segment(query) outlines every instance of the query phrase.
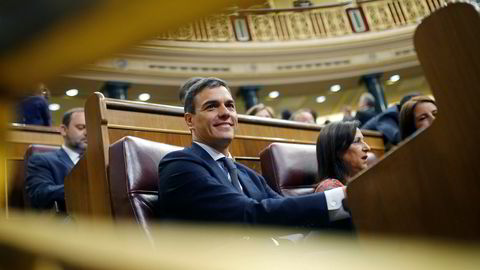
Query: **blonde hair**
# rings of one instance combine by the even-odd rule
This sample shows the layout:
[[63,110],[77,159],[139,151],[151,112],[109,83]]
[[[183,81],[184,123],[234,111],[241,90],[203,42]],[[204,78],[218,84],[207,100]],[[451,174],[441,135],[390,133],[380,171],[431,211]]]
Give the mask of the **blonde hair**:
[[258,103],[260,104],[257,104],[248,109],[245,114],[249,115],[253,115],[254,116],[259,112],[263,110],[266,110],[272,119],[273,117],[274,119],[275,115],[274,111],[271,107],[267,106],[266,106],[262,103]]

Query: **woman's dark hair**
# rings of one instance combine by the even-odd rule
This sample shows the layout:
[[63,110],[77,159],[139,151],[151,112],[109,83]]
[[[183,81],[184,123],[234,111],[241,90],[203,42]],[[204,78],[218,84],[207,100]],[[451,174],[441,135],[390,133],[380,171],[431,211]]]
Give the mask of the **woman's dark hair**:
[[415,116],[414,111],[417,105],[421,103],[428,102],[432,103],[436,105],[435,101],[427,96],[416,96],[411,99],[404,104],[401,108],[399,116],[399,123],[402,140],[406,139],[408,137],[414,133],[417,129],[415,123]]
[[328,124],[322,128],[318,137],[316,146],[316,150],[318,166],[318,176],[320,181],[325,179],[332,178],[339,180],[344,184],[346,184],[346,176],[349,174],[348,169],[344,163],[342,157],[345,152],[353,142],[356,134],[356,131],[359,125],[359,121],[348,121],[344,122],[336,122]]

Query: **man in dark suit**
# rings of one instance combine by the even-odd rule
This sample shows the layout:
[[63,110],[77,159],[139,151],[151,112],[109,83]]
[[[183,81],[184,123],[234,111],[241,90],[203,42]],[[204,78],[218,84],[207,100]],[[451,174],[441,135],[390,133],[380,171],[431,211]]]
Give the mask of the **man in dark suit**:
[[26,194],[33,208],[42,209],[48,209],[57,208],[56,211],[65,211],[64,186],[64,178],[78,161],[85,150],[87,145],[86,138],[86,131],[84,111],[83,108],[76,108],[66,112],[63,117],[60,132],[64,139],[64,143],[59,150],[46,153],[35,154],[30,157],[27,166],[25,185]]
[[44,84],[39,84],[37,90],[37,94],[26,98],[19,103],[17,107],[17,122],[19,123],[33,125],[51,126],[52,124],[51,116],[48,103],[47,101],[49,97],[49,91]]
[[282,197],[271,189],[260,175],[243,165],[232,161],[228,148],[233,139],[237,123],[237,116],[235,103],[225,82],[215,78],[205,78],[198,81],[190,87],[186,95],[184,108],[185,112],[185,121],[192,133],[193,143],[191,148],[173,152],[164,157],[159,165],[159,200],[158,209],[161,217],[184,220],[207,221],[254,224],[268,224],[322,227],[333,221],[348,218],[349,214],[342,208],[342,201],[345,197],[345,189],[339,188],[320,193],[295,197]]
[[360,122],[360,126],[364,124],[373,117],[378,114],[375,110],[375,100],[372,94],[368,93],[365,93],[361,95],[361,96],[358,103],[358,109],[355,115],[355,119],[359,121]]

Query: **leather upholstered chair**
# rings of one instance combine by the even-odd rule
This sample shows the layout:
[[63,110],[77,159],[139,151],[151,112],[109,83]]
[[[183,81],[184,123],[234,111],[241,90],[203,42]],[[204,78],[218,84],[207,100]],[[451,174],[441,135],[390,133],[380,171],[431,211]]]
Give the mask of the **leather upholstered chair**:
[[312,193],[315,188],[315,182],[317,175],[316,145],[283,143],[272,143],[263,150],[260,154],[262,173],[270,187],[279,193],[285,196],[292,196]]
[[[260,154],[262,173],[270,187],[279,193],[285,196],[292,196],[313,193],[316,186],[315,182],[318,174],[318,168],[316,153],[316,145],[285,143],[272,143],[263,150]],[[376,156],[373,152],[367,152],[368,157],[367,162],[369,167],[374,165],[378,160]]]
[[10,206],[21,208],[30,208],[31,204],[29,199],[25,191],[25,180],[27,171],[27,167],[29,159],[33,154],[43,153],[58,150],[60,146],[47,145],[35,144],[31,144],[27,149],[24,155],[24,163],[23,175],[17,178],[12,189],[9,202]]
[[183,147],[175,146],[151,141],[131,136],[126,136],[110,146],[109,153],[109,181],[111,197],[112,211],[115,219],[133,219],[143,227],[148,232],[149,230],[148,221],[155,217],[155,206],[158,199],[158,165],[162,158],[168,153],[177,150],[183,149]]

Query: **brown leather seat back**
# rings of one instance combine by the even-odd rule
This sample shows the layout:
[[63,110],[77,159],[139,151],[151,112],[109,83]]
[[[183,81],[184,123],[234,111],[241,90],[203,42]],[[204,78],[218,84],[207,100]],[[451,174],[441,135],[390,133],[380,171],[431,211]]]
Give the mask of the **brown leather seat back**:
[[59,150],[60,146],[47,145],[35,144],[31,144],[27,149],[24,155],[24,163],[23,175],[17,176],[13,187],[12,188],[11,193],[9,197],[9,206],[21,208],[30,208],[31,204],[29,199],[25,192],[25,180],[27,172],[27,167],[29,159],[33,154],[48,152]]
[[146,229],[148,229],[147,221],[155,217],[155,208],[158,198],[158,165],[161,159],[168,153],[177,150],[183,149],[182,147],[159,143],[130,136],[121,139],[110,146],[109,179],[110,190],[113,215],[115,219],[126,218],[133,218]]
[[281,143],[272,143],[260,153],[262,173],[270,187],[282,195],[289,196],[312,193],[315,187],[315,182],[318,172],[317,168],[316,149],[316,145]]

